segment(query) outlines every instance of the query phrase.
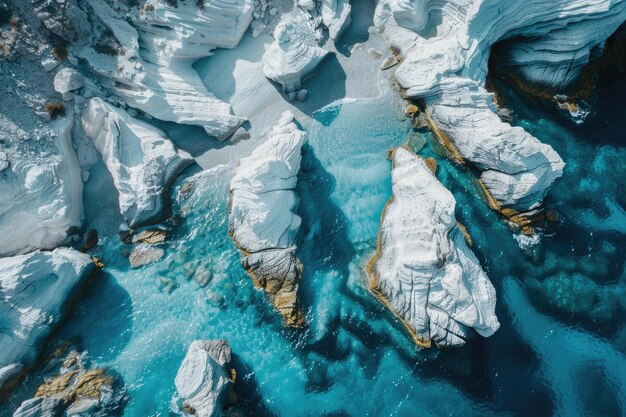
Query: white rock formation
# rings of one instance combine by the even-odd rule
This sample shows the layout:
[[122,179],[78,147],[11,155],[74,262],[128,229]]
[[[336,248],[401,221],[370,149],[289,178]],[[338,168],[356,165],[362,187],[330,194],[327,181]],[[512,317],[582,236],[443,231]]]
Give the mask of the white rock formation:
[[203,127],[208,134],[222,140],[231,135],[246,119],[233,115],[229,104],[217,98],[207,90],[192,64],[203,57],[211,56],[213,48],[235,48],[252,20],[252,0],[204,0],[204,7],[199,7],[194,0],[179,0],[176,8],[158,0],[149,0],[144,3],[139,15],[133,19],[132,26],[119,16],[102,0],[93,1],[92,9],[111,30],[124,49],[124,54],[113,57],[97,53],[92,47],[81,50],[81,56],[89,61],[94,71],[109,79],[103,86],[120,97],[130,106],[141,110],[158,119]]
[[[509,0],[452,0],[444,2],[432,0],[381,0],[377,6],[375,22],[390,44],[403,58],[396,71],[396,78],[409,98],[422,98],[428,107],[440,104],[449,108],[434,110],[432,120],[454,143],[468,139],[465,132],[456,130],[468,127],[484,129],[475,131],[472,141],[500,143],[502,153],[518,160],[517,172],[511,169],[510,161],[495,159],[478,144],[470,147],[474,152],[469,152],[460,145],[458,150],[463,158],[480,165],[482,170],[493,171],[484,178],[484,184],[499,204],[519,209],[529,209],[538,202],[555,179],[561,176],[563,163],[549,146],[543,145],[530,135],[522,134],[494,116],[495,107],[491,103],[492,96],[483,89],[487,74],[488,60],[491,48],[497,42],[508,39],[506,66],[516,70],[527,81],[541,87],[564,88],[577,78],[593,53],[602,47],[605,40],[626,18],[626,2],[619,0],[559,0],[555,1],[535,0],[520,2]],[[544,160],[538,174],[535,164]],[[527,160],[531,165],[518,170]],[[452,112],[454,117],[446,118]]]
[[35,251],[30,254],[4,258],[0,258],[0,388],[9,382],[27,368],[33,365],[46,338],[62,318],[65,303],[91,273],[94,265],[90,257],[73,249],[65,248],[58,248],[50,252]]
[[87,104],[81,118],[81,124],[85,135],[91,139],[112,176],[114,184],[118,191],[120,211],[131,228],[159,220],[164,214],[164,202],[171,183],[178,174],[194,160],[189,154],[176,148],[163,131],[149,124],[133,118],[126,112],[109,104],[98,98],[93,98]]
[[327,27],[329,34],[329,38],[334,41],[338,40],[351,23],[351,6],[348,0],[321,0],[321,15],[323,24]]
[[242,263],[257,285],[265,290],[274,305],[283,316],[289,325],[301,325],[302,316],[298,307],[297,296],[298,284],[301,273],[301,265],[295,254],[296,250],[296,240],[302,219],[295,212],[298,205],[298,198],[295,191],[301,160],[301,150],[306,142],[305,132],[299,130],[294,122],[292,113],[287,110],[269,133],[266,141],[254,150],[249,157],[241,159],[230,184],[231,193],[229,226],[231,235],[244,256]]
[[224,406],[234,401],[233,385],[235,374],[231,366],[231,349],[227,340],[197,340],[192,342],[175,378],[175,384],[178,394],[184,399],[184,408],[195,410],[192,414],[198,417],[222,417]]
[[84,84],[84,78],[79,72],[72,68],[64,68],[58,72],[55,76],[54,81],[54,87],[56,91],[62,94],[75,90],[80,89]]
[[429,347],[433,341],[439,347],[450,347],[462,345],[471,334],[472,328],[482,336],[488,337],[498,329],[499,323],[495,315],[496,294],[494,288],[467,244],[464,235],[455,218],[455,198],[437,179],[423,159],[404,148],[399,148],[393,152],[392,188],[393,196],[384,210],[379,234],[377,253],[369,263],[370,287],[384,303],[405,325],[419,345]]
[[520,127],[514,127],[499,118],[492,100],[493,96],[475,82],[465,79],[450,78],[444,82],[447,93],[429,105],[427,113],[432,125],[436,126],[444,140],[451,139],[454,149],[460,153],[462,159],[468,159],[482,171],[480,178],[482,183],[496,201],[501,206],[523,211],[540,206],[551,184],[561,176],[565,165],[559,155],[548,145],[542,143]]
[[263,71],[265,76],[281,85],[285,93],[293,92],[301,89],[303,80],[310,76],[318,65],[325,59],[329,52],[318,46],[318,41],[313,24],[305,14],[296,9],[292,12],[284,15],[276,27],[273,33],[275,40],[263,56]]
[[0,114],[0,191],[0,253],[0,257],[29,252],[35,249],[52,249],[66,241],[68,229],[80,226],[83,209],[82,197],[83,187],[79,164],[73,147],[71,134],[73,122],[71,117],[63,117],[52,122],[49,128],[37,129],[27,132]]

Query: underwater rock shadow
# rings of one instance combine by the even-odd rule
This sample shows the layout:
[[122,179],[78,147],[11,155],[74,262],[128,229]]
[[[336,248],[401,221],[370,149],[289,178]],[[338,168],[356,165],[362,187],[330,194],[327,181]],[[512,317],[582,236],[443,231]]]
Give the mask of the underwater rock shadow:
[[73,311],[64,324],[60,332],[56,335],[55,340],[76,340],[81,349],[89,352],[89,356],[94,363],[107,362],[117,357],[128,344],[132,336],[132,318],[133,310],[132,299],[128,293],[117,281],[114,276],[101,269],[94,274],[86,285],[82,296],[77,302]]
[[[349,237],[349,220],[332,198],[336,183],[333,175],[326,171],[311,145],[306,145],[303,149],[303,155],[296,190],[300,200],[299,214],[302,219],[297,256],[303,261],[303,271],[300,283],[300,297],[305,308],[312,308],[319,296],[317,277],[332,274],[333,286],[343,294],[349,274],[349,265],[356,255],[356,251]],[[340,321],[339,317],[334,317],[327,322],[323,337],[307,348],[332,353],[332,336]]]
[[[255,378],[254,371],[250,366],[237,355],[233,352],[232,357],[232,365],[238,374],[234,384],[237,400],[232,408],[236,415],[242,414],[249,417],[274,417],[277,415],[269,410],[264,402],[259,389],[259,385]],[[243,413],[238,413],[240,411]]]
[[[313,112],[322,108],[329,104],[346,97],[346,84],[347,76],[337,57],[334,53],[330,53],[328,56],[307,78],[303,79],[302,88],[308,91],[306,100],[302,102],[296,100],[291,103],[292,105],[307,115],[312,116]],[[273,81],[269,80],[270,83],[286,101],[286,95],[283,91],[281,85]]]

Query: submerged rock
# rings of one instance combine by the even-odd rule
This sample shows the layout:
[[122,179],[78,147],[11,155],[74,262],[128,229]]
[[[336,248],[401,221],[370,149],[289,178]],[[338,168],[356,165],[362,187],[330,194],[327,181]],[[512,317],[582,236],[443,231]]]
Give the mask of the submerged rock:
[[494,288],[467,244],[463,232],[455,218],[455,200],[452,194],[441,184],[423,159],[404,148],[399,148],[393,152],[392,189],[393,195],[384,210],[379,234],[377,252],[370,262],[368,270],[370,277],[370,287],[385,305],[402,321],[418,344],[427,347],[433,342],[439,347],[451,347],[463,345],[473,329],[485,338],[491,335],[500,327],[495,314],[496,295]]
[[234,403],[235,397],[233,385],[236,374],[231,364],[231,348],[226,340],[197,340],[192,342],[175,378],[175,383],[177,391],[184,401],[183,406],[183,412],[200,417],[219,417],[223,415],[223,408]]
[[98,98],[93,98],[88,102],[81,119],[83,131],[93,142],[113,178],[113,182],[119,193],[119,203],[120,211],[131,228],[159,220],[166,210],[164,203],[170,184],[183,169],[194,161],[187,152],[177,149],[161,130],[149,124],[133,118],[126,112],[109,104]]
[[301,159],[301,150],[306,142],[305,133],[297,128],[291,112],[285,112],[277,124],[269,133],[266,141],[254,150],[249,157],[241,159],[231,182],[229,229],[233,239],[244,255],[242,262],[257,286],[263,288],[289,325],[301,325],[303,318],[298,306],[297,293],[302,266],[296,255],[296,240],[302,219],[295,212],[298,205],[298,200],[295,190]]
[[289,14],[285,14],[274,30],[274,36],[275,40],[263,56],[263,72],[266,77],[282,85],[283,91],[288,93],[297,91],[301,89],[303,80],[309,76],[321,62],[325,59],[329,52],[319,47],[314,27],[302,12],[295,11]]
[[162,258],[165,253],[164,249],[158,247],[154,247],[147,244],[139,244],[134,246],[130,254],[129,259],[130,264],[132,268],[137,268],[154,262]]
[[33,365],[43,344],[50,333],[61,320],[67,301],[94,269],[94,265],[90,257],[73,249],[58,248],[50,252],[34,252],[29,254],[5,258],[0,258],[0,316],[2,321],[0,343],[0,388],[3,388],[25,370]]

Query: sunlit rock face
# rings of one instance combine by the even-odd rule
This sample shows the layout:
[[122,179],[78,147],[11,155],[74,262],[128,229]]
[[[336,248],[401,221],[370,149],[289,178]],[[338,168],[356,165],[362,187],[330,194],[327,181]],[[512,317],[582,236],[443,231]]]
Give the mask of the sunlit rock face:
[[423,159],[404,148],[399,148],[393,152],[392,187],[393,196],[384,210],[381,222],[377,252],[369,265],[370,285],[375,293],[405,325],[419,345],[429,347],[433,342],[439,347],[453,347],[463,345],[474,329],[480,335],[488,337],[498,329],[499,323],[495,314],[496,295],[493,287],[468,245],[455,217],[455,198],[437,179]]
[[477,83],[466,79],[450,78],[445,81],[445,89],[450,92],[430,104],[427,110],[428,116],[444,141],[449,140],[454,152],[458,152],[461,160],[468,159],[481,170],[480,180],[499,206],[511,208],[522,211],[539,206],[547,193],[551,184],[561,176],[565,165],[559,155],[548,145],[542,143],[520,127],[514,127],[499,118],[492,100],[493,96]]
[[81,124],[85,135],[91,139],[102,158],[113,179],[114,184],[119,193],[119,203],[120,211],[131,228],[159,220],[165,213],[164,201],[172,181],[184,168],[194,161],[189,154],[176,148],[162,130],[132,117],[126,112],[109,104],[98,98],[94,98],[89,101],[81,117]]
[[33,365],[43,344],[50,333],[61,320],[67,301],[94,269],[94,265],[90,257],[73,249],[58,248],[50,252],[37,251],[30,254],[4,258],[0,258],[0,291],[1,295],[0,310],[0,389],[9,383],[24,370]]
[[[561,89],[575,81],[592,56],[602,49],[604,41],[626,20],[626,2],[609,0],[548,2],[544,0],[525,2],[486,0],[423,1],[383,0],[377,6],[375,22],[390,44],[404,58],[396,71],[396,77],[408,97],[424,99],[426,106],[433,107],[431,124],[440,128],[457,147],[461,157],[475,163],[483,170],[492,172],[484,173],[483,184],[499,204],[521,210],[530,209],[537,205],[555,179],[561,176],[564,164],[554,151],[531,136],[520,132],[496,117],[491,94],[484,90],[490,51],[495,43],[508,38],[506,65],[537,86]],[[471,141],[499,143],[498,152],[510,156],[502,161],[479,145],[467,146],[467,128],[476,130]],[[517,159],[518,167],[511,169],[510,158]],[[543,166],[537,171],[537,165],[541,160]]]
[[321,0],[321,15],[323,24],[327,27],[329,34],[329,38],[334,41],[338,40],[340,37],[351,23],[351,6],[348,0]]
[[52,249],[65,241],[71,228],[80,226],[83,209],[82,199],[83,183],[81,179],[81,170],[72,143],[72,118],[64,117],[51,123],[49,127],[35,129],[27,132],[0,114],[0,191],[0,256],[7,256],[39,249]]
[[232,405],[234,398],[233,384],[235,376],[231,363],[231,349],[227,340],[197,340],[192,342],[176,376],[175,383],[177,391],[183,400],[183,411],[188,414],[195,415],[199,417],[219,417],[223,415],[223,408],[228,405]]
[[163,1],[153,0],[146,1],[139,11],[135,10],[130,23],[119,16],[102,0],[96,0],[88,6],[104,25],[110,29],[108,44],[117,45],[118,51],[102,53],[91,47],[82,48],[78,53],[89,62],[95,72],[102,76],[102,86],[121,98],[127,104],[161,120],[203,127],[208,134],[222,140],[227,139],[245,120],[233,115],[229,104],[216,98],[204,85],[192,64],[201,58],[210,56],[215,48],[235,48],[251,22],[253,9],[252,0],[204,1],[202,6],[191,0],[179,0],[175,8]]
[[316,67],[322,62],[329,52],[318,46],[318,41],[313,23],[304,13],[295,10],[292,12],[284,15],[274,30],[274,36],[275,40],[263,56],[263,72],[266,77],[282,85],[283,92],[294,92],[301,88],[303,80],[312,74]]
[[301,325],[303,318],[298,306],[297,293],[302,267],[296,255],[296,241],[301,223],[301,219],[296,213],[298,205],[298,198],[295,191],[301,160],[301,150],[306,142],[305,133],[294,123],[293,114],[287,110],[269,133],[266,141],[254,150],[250,156],[240,160],[230,185],[230,209],[229,228],[233,239],[244,255],[242,262],[257,285],[264,289],[277,309],[289,325]]

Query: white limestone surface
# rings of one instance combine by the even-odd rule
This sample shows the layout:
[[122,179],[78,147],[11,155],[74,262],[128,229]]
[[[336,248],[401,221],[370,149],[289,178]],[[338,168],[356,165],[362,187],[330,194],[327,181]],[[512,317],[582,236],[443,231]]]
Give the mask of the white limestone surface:
[[495,290],[468,245],[455,217],[455,198],[437,179],[423,159],[404,148],[399,148],[393,153],[392,186],[393,196],[384,210],[381,222],[377,252],[369,265],[370,285],[374,292],[406,326],[417,343],[422,346],[453,347],[463,345],[474,329],[481,336],[488,337],[498,329],[499,323],[495,313],[496,295]]
[[[526,155],[533,154],[548,163],[537,176],[535,165],[524,166],[513,176],[509,169],[509,161],[492,158],[485,167],[484,156],[465,151],[463,144],[458,146],[461,156],[491,172],[484,175],[483,183],[499,204],[523,210],[531,209],[561,174],[564,164],[551,147],[543,145],[530,135],[522,135],[507,124],[499,121],[490,102],[493,97],[484,90],[491,47],[498,42],[507,40],[507,54],[502,65],[539,88],[562,89],[576,81],[587,63],[602,49],[604,42],[626,19],[626,2],[622,0],[531,0],[523,2],[508,0],[452,0],[444,2],[433,0],[381,0],[377,5],[375,23],[390,45],[402,58],[395,74],[407,97],[423,99],[428,107],[442,104],[449,108],[438,112],[441,117],[436,120],[452,142],[468,140],[465,127],[480,127],[470,139],[476,142],[499,142],[506,147],[505,153],[522,161],[530,161]],[[454,113],[455,117],[447,119],[443,113]],[[478,143],[470,148],[481,148]]]
[[313,24],[305,14],[296,9],[292,12],[283,15],[273,33],[275,40],[263,56],[263,71],[266,77],[280,84],[286,93],[293,92],[301,89],[303,80],[312,75],[317,66],[325,59],[329,52],[318,46],[318,41]]
[[194,410],[193,416],[201,417],[219,417],[223,415],[223,407],[232,401],[234,376],[231,370],[231,349],[227,340],[197,340],[192,342],[175,378],[175,384],[178,394],[182,397],[184,406]]
[[49,127],[37,128],[27,132],[0,114],[0,191],[0,252],[0,256],[9,256],[38,249],[53,249],[64,242],[70,229],[80,226],[83,210],[81,170],[72,143],[72,131],[73,119],[69,117],[62,117],[51,122]]
[[205,0],[200,8],[193,0],[180,0],[175,8],[157,0],[150,0],[145,2],[137,15],[133,16],[130,24],[113,12],[109,6],[100,1],[95,2],[93,10],[111,30],[120,43],[124,46],[125,54],[113,57],[96,52],[93,48],[83,48],[80,53],[91,65],[94,71],[109,81],[102,83],[105,88],[119,96],[129,105],[161,120],[203,127],[208,134],[220,140],[226,139],[244,122],[244,118],[233,115],[229,104],[217,98],[207,90],[192,65],[198,60],[211,55],[215,48],[235,48],[251,22],[253,9],[252,0]]
[[187,152],[177,149],[174,145],[160,129],[132,117],[125,111],[109,104],[98,98],[93,98],[87,104],[81,118],[81,123],[84,134],[92,140],[113,179],[114,184],[119,193],[119,208],[126,221],[131,228],[159,220],[167,210],[164,204],[170,184],[183,169],[194,161]]
[[242,262],[256,283],[268,293],[274,305],[284,317],[288,324],[299,325],[302,319],[297,302],[298,283],[300,278],[301,264],[295,255],[296,241],[301,223],[301,219],[296,213],[298,205],[298,198],[295,191],[301,160],[301,151],[306,141],[305,133],[295,125],[292,112],[286,111],[276,125],[268,134],[268,139],[255,149],[249,157],[241,159],[230,184],[230,205],[229,228],[233,239],[243,253],[244,257]]
[[25,255],[0,258],[0,388],[11,381],[26,369],[33,365],[46,338],[62,319],[67,301],[95,268],[90,256],[68,248],[58,248],[50,252],[38,251]]

